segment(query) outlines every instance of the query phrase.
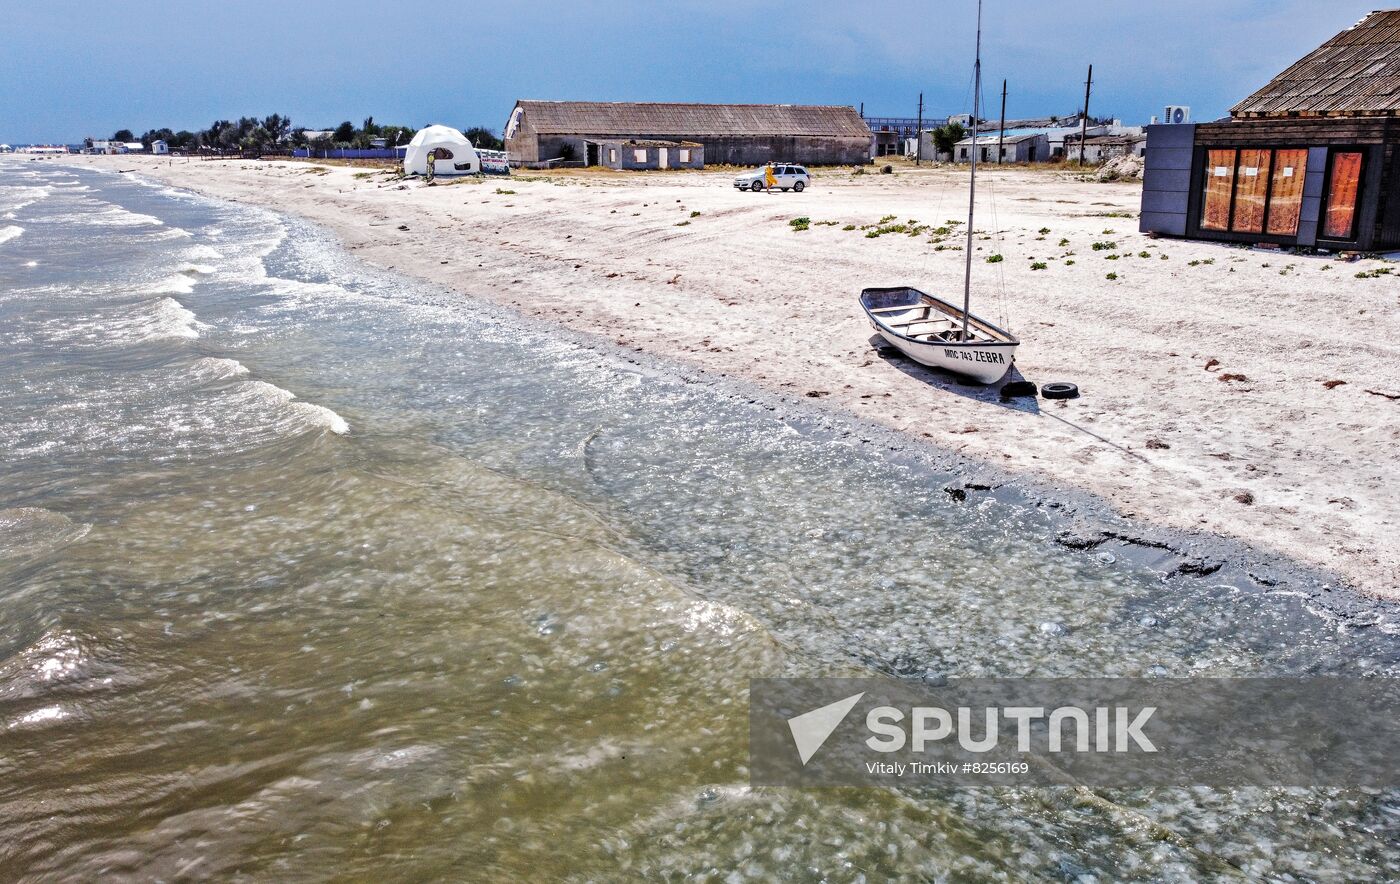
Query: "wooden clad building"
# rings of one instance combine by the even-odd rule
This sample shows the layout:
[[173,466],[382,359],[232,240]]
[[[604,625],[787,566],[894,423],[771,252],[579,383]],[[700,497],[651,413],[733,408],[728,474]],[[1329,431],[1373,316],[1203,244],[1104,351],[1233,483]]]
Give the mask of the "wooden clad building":
[[1148,134],[1140,228],[1148,232],[1200,239],[1365,251],[1400,248],[1400,10],[1375,12],[1322,45],[1230,110],[1231,118],[1211,123],[1150,126]]
[[704,161],[711,164],[759,165],[771,162],[790,162],[811,165],[861,164],[870,162],[872,138],[870,129],[852,107],[828,106],[549,101],[521,100],[516,103],[505,129],[505,146],[513,164],[531,166],[558,163],[585,165],[606,164],[606,146],[623,141],[656,142],[691,142],[701,145]]

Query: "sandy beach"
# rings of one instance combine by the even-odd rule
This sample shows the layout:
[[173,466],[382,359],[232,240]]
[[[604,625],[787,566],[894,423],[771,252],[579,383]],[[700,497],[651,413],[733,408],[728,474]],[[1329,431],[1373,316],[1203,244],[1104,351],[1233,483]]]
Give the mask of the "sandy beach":
[[805,194],[737,192],[730,171],[671,173],[557,172],[425,186],[377,171],[293,162],[202,162],[95,156],[70,161],[129,170],[205,194],[268,206],[327,226],[362,258],[573,329],[852,413],[988,465],[990,472],[1094,493],[1130,519],[1179,531],[1217,533],[1324,570],[1367,594],[1400,597],[1400,410],[1400,287],[1386,264],[1150,238],[1137,233],[1138,184],[1086,181],[1064,172],[991,169],[979,182],[973,310],[1021,335],[1018,370],[1029,381],[1074,381],[1084,395],[1069,402],[1001,402],[994,388],[972,387],[877,350],[855,297],[863,286],[908,284],[947,296],[961,293],[963,228],[949,222],[966,216],[966,171],[900,165],[892,176],[820,169]]

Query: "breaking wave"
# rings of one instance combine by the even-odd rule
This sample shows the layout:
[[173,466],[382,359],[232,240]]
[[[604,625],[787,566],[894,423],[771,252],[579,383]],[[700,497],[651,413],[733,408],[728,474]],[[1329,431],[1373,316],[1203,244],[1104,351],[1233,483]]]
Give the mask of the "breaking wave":
[[17,225],[8,225],[0,229],[0,243],[7,242],[20,236],[24,232],[24,228]]
[[131,344],[161,340],[198,338],[201,325],[193,312],[171,297],[162,297],[119,308],[102,310],[50,333],[54,339],[82,346],[105,346],[112,343]]
[[253,400],[259,400],[268,408],[281,410],[306,426],[323,428],[338,435],[343,435],[349,432],[349,425],[342,417],[329,408],[298,400],[294,393],[270,383],[254,380],[241,383],[241,395]]
[[197,359],[192,368],[192,373],[201,380],[210,381],[224,380],[248,376],[249,370],[237,359],[209,357]]
[[0,186],[0,206],[6,210],[8,217],[13,217],[13,212],[17,211],[46,198],[52,193],[53,189],[49,184],[41,186]]

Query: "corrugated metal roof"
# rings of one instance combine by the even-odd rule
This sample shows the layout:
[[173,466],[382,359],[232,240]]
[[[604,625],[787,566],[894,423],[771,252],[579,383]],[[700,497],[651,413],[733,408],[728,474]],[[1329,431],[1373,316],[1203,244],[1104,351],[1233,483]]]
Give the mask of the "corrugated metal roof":
[[[981,146],[994,146],[999,143],[1014,144],[1042,137],[1045,133],[1035,132],[1012,135],[1008,133],[1003,137],[997,134],[978,136],[977,144]],[[969,146],[973,142],[969,136],[957,142],[955,146]]]
[[523,100],[517,103],[524,111],[529,125],[539,134],[686,136],[835,136],[870,138],[871,132],[854,108],[842,106],[761,105],[551,101]]
[[1355,25],[1332,38],[1230,110],[1233,117],[1261,117],[1294,115],[1353,115],[1400,114],[1400,9],[1375,11]]

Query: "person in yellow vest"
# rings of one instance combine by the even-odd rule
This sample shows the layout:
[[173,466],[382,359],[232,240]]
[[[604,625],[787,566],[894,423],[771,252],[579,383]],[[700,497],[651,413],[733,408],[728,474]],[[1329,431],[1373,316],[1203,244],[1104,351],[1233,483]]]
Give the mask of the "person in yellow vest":
[[431,150],[427,155],[426,159],[427,175],[426,173],[427,182],[431,183],[434,178],[436,157],[435,156],[436,150]]
[[777,185],[777,180],[773,164],[767,164],[764,169],[764,179],[766,192],[771,193],[772,189]]

